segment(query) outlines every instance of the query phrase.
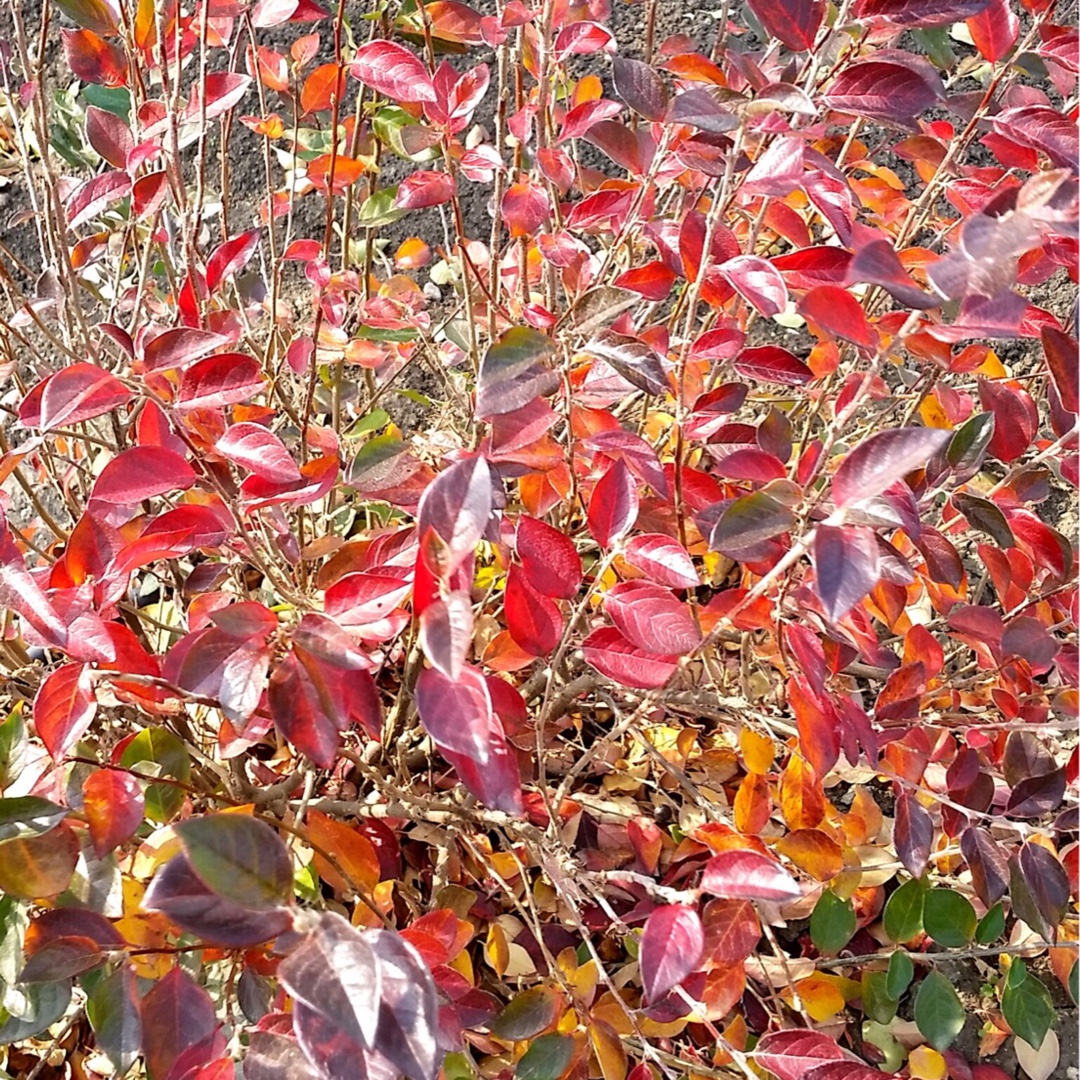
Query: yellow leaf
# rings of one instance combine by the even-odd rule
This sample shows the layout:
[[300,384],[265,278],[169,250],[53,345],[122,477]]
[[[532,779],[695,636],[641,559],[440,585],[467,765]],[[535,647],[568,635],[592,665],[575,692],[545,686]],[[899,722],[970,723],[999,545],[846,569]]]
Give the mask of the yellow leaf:
[[919,406],[920,415],[926,427],[949,430],[953,427],[935,395],[928,395]]
[[1008,372],[994,351],[990,350],[980,367],[975,370],[975,373],[981,375],[991,378],[1004,378],[1008,377]]
[[767,736],[745,727],[741,730],[739,737],[740,749],[742,753],[746,767],[751,773],[766,774],[771,768],[775,759],[775,746],[772,739]]
[[942,1054],[928,1046],[919,1046],[910,1053],[908,1061],[911,1080],[944,1080],[948,1073],[947,1063]]
[[509,963],[509,944],[502,928],[493,922],[489,927],[485,948],[485,959],[499,977],[503,976]]
[[628,1062],[627,1055],[620,1037],[608,1023],[594,1018],[589,1028],[589,1039],[601,1071],[603,1080],[625,1080]]
[[[845,999],[838,977],[819,972],[795,983],[792,989],[797,994],[807,1014],[816,1022],[824,1022],[839,1013],[845,1007]],[[785,990],[781,996],[789,996],[792,990]]]

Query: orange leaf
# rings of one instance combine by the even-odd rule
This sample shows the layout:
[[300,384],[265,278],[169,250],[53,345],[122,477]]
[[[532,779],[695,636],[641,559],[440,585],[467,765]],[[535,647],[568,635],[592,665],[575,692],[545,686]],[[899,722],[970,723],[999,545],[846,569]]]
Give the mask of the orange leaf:
[[776,843],[776,850],[817,881],[826,881],[838,875],[843,867],[843,854],[841,846],[824,832],[816,829],[801,829],[790,832]]
[[736,827],[740,832],[754,835],[760,833],[766,826],[772,811],[772,800],[768,782],[764,776],[754,773],[748,773],[742,781],[734,799],[734,819]]
[[331,865],[329,861],[317,852],[314,857],[315,867],[320,877],[336,891],[345,892],[370,893],[379,880],[379,859],[374,847],[368,838],[350,826],[335,820],[320,811],[309,811],[307,826],[308,835],[313,844],[332,854],[336,865]]
[[826,802],[821,785],[813,768],[797,754],[792,754],[782,775],[780,786],[780,805],[785,821],[791,829],[815,828],[824,819]]
[[[363,160],[338,155],[333,162],[333,174],[332,185],[334,193],[340,193],[357,181],[364,174],[366,166]],[[320,190],[325,191],[329,185],[329,176],[331,164],[331,154],[324,154],[307,164],[307,178]]]
[[332,109],[335,96],[339,103],[344,95],[345,81],[344,69],[333,63],[327,63],[316,68],[307,79],[301,92],[301,107],[305,113],[308,113]]

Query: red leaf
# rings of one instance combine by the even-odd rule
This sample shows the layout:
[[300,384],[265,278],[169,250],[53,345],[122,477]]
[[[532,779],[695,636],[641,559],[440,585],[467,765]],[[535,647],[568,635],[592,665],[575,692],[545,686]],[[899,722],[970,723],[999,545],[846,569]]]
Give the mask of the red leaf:
[[860,247],[847,268],[846,283],[860,282],[880,285],[894,298],[907,307],[925,309],[939,306],[940,301],[920,289],[909,276],[895,250],[887,240],[879,239]]
[[749,0],[749,6],[769,36],[777,39],[789,49],[796,52],[807,51],[812,47],[827,5],[821,0]]
[[718,456],[716,466],[717,474],[727,479],[760,483],[764,484],[773,480],[786,478],[787,472],[786,467],[776,456],[754,447],[744,447]]
[[[49,431],[67,424],[74,424],[103,414],[127,402],[133,396],[119,379],[91,363],[75,363],[45,380],[39,399],[35,393],[37,387],[30,391],[20,409],[19,420],[23,425]],[[36,402],[40,408],[31,408]]]
[[670,904],[656,908],[648,918],[639,945],[639,962],[643,988],[648,1001],[656,1002],[681,983],[697,966],[702,956],[704,945],[704,930],[696,909],[683,905]]
[[196,475],[185,459],[175,452],[159,447],[134,447],[120,453],[108,464],[99,476],[92,491],[92,499],[125,507],[167,492],[187,489],[196,482]]
[[352,76],[378,93],[400,102],[435,102],[437,97],[428,69],[418,57],[405,47],[380,38],[361,46],[357,51],[349,69]]
[[815,575],[815,588],[827,618],[833,622],[840,620],[877,584],[880,576],[880,552],[874,532],[866,527],[847,526],[837,527],[822,524],[817,527],[813,543]]
[[586,661],[604,675],[616,682],[641,689],[654,689],[664,686],[676,671],[680,657],[657,656],[640,649],[628,641],[615,627],[602,627],[592,632],[582,643],[582,650]]
[[345,70],[332,62],[319,66],[308,76],[301,91],[300,100],[301,107],[304,113],[309,113],[332,109],[334,98],[340,103],[344,99],[345,89]]
[[820,285],[809,291],[799,303],[798,308],[800,314],[834,337],[846,339],[868,348],[876,346],[878,338],[876,331],[868,324],[862,305],[846,289],[831,285]]
[[631,539],[626,546],[625,557],[628,562],[657,583],[676,589],[693,589],[699,587],[700,581],[691,559],[685,548],[675,540],[661,534],[644,534]]
[[895,124],[907,128],[917,128],[916,117],[935,104],[941,95],[940,86],[924,78],[921,69],[894,61],[869,60],[852,65],[842,70],[827,88],[822,99],[827,108],[849,113],[868,119]]
[[436,206],[449,201],[455,194],[456,186],[453,178],[447,173],[439,171],[419,170],[408,175],[399,185],[394,202],[395,207],[406,210]]
[[701,634],[686,604],[678,599],[668,590],[645,581],[630,581],[613,586],[604,596],[604,608],[621,633],[634,645],[647,652],[665,656],[678,656],[691,653],[701,642]]
[[43,681],[34,700],[33,709],[34,724],[38,735],[55,761],[61,760],[74,746],[88,729],[96,714],[97,705],[87,664],[69,664],[57,668]]
[[131,191],[132,187],[130,177],[124,172],[117,170],[110,170],[86,181],[77,188],[66,201],[65,207],[68,229],[75,229],[95,217],[112,204],[126,197]]
[[480,766],[486,765],[491,756],[492,729],[497,723],[486,682],[476,669],[465,665],[456,680],[451,680],[434,668],[425,669],[418,678],[415,691],[418,712],[425,728],[439,747],[465,756]]
[[228,338],[212,332],[188,327],[178,327],[166,330],[145,344],[142,359],[147,371],[184,367],[228,343]]
[[606,28],[595,22],[587,21],[571,22],[561,29],[555,41],[555,56],[560,62],[572,55],[587,55],[598,51],[615,52],[616,48],[615,37]]
[[780,313],[785,309],[788,297],[787,288],[779,271],[767,260],[751,255],[740,255],[721,264],[719,270],[726,280],[751,304],[764,316],[770,317]]
[[559,141],[581,137],[593,124],[616,117],[623,110],[618,103],[610,100],[601,99],[585,102],[576,106],[568,112],[563,122]]
[[422,544],[430,529],[446,544],[446,564],[441,568],[447,576],[468,556],[472,554],[487,527],[492,508],[492,486],[491,473],[486,461],[479,455],[457,462],[439,475],[426,489],[417,510],[417,527]]
[[226,278],[240,272],[246,264],[257,246],[261,236],[261,229],[254,229],[230,239],[218,247],[206,262],[206,288],[212,294]]
[[730,849],[713,856],[705,865],[700,888],[704,891],[730,899],[768,901],[781,903],[797,899],[803,894],[795,879],[773,859],[756,851],[740,849]]
[[213,355],[192,365],[182,372],[175,407],[181,412],[205,408],[217,408],[245,402],[266,388],[259,364],[254,358],[236,353]]
[[989,0],[988,4],[982,12],[967,19],[966,24],[974,44],[985,60],[994,63],[1004,57],[1016,42],[1019,34],[1019,21],[1008,0]]
[[142,220],[153,215],[162,206],[169,192],[168,177],[164,169],[141,177],[132,185],[132,209],[136,220]]
[[101,859],[133,836],[143,821],[145,809],[142,788],[139,782],[129,774],[118,770],[102,769],[89,775],[83,785],[83,810],[86,815],[95,851]]
[[856,6],[856,18],[883,18],[896,25],[905,26],[931,26],[956,23],[977,14],[987,6],[988,0],[859,0]]
[[562,532],[535,518],[523,515],[518,522],[516,532],[516,550],[526,577],[534,589],[546,596],[571,600],[577,594],[582,578],[582,564],[573,541]]
[[218,441],[214,449],[244,468],[273,483],[289,483],[301,480],[302,474],[280,438],[259,424],[244,422],[232,425]]
[[636,481],[621,457],[615,461],[596,484],[590,498],[588,510],[588,521],[590,533],[602,547],[609,547],[627,533],[636,520],[639,507],[639,495]]
[[105,40],[93,31],[85,29],[71,30],[61,28],[61,34],[65,60],[72,73],[82,81],[110,87],[120,87],[127,83],[128,66],[125,55],[120,46]]
[[562,616],[554,602],[534,588],[525,572],[516,565],[512,565],[509,572],[504,598],[507,627],[512,638],[521,648],[535,656],[547,656],[557,647],[563,633],[564,623]]
[[808,1071],[826,1062],[843,1060],[845,1055],[840,1046],[830,1037],[822,1033],[804,1029],[789,1029],[765,1034],[756,1047],[753,1055],[754,1061],[781,1080],[802,1080]]
[[989,445],[989,452],[1005,464],[1014,461],[1028,449],[1037,434],[1039,422],[1038,407],[1026,390],[1019,387],[979,378],[978,386],[980,402],[985,410],[993,413],[995,422]]
[[748,378],[787,385],[801,385],[814,379],[813,371],[804,363],[787,350],[777,346],[770,346],[743,349],[734,362],[734,368],[740,374]]
[[655,260],[625,272],[613,283],[618,287],[631,290],[651,301],[662,301],[668,296],[676,278],[675,273],[661,260]]
[[950,441],[952,433],[946,430],[925,428],[902,428],[877,433],[864,440],[846,456],[833,478],[832,493],[835,506],[842,508],[879,494],[909,473],[923,465]]
[[1048,370],[1064,409],[1068,412],[1074,414],[1080,413],[1080,365],[1076,364],[1080,348],[1075,340],[1053,327],[1047,326],[1040,332]]
[[536,234],[547,220],[551,210],[551,205],[546,191],[537,184],[527,181],[509,186],[504,195],[501,204],[501,215],[513,238],[528,237]]
[[1047,105],[1022,105],[1006,109],[992,118],[994,130],[1012,141],[1045,153],[1057,167],[1074,169],[1078,153],[1078,137],[1076,123]]
[[211,120],[231,110],[245,95],[252,81],[250,76],[238,73],[221,71],[207,74],[203,83],[195,82],[188,105],[185,111],[185,119],[192,121]]
[[127,161],[127,156],[134,147],[134,139],[130,129],[124,121],[114,114],[103,109],[91,106],[86,109],[85,128],[87,140],[96,152],[111,165],[118,169],[125,169]]

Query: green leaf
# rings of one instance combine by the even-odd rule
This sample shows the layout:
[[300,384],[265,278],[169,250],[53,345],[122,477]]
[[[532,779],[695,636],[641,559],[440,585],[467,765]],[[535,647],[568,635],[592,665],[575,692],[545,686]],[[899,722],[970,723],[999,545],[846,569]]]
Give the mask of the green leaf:
[[1035,1049],[1039,1049],[1053,1021],[1054,1008],[1050,994],[1041,981],[1029,972],[1022,960],[1015,959],[1010,967],[1002,995],[1002,1013],[1012,1032]]
[[826,955],[835,955],[849,942],[858,927],[853,903],[849,900],[840,899],[831,889],[826,889],[821,895],[811,915],[810,922],[810,931],[811,939],[819,951]]
[[938,944],[948,948],[959,948],[968,944],[974,937],[979,921],[972,905],[962,894],[951,889],[939,887],[930,890],[924,895],[923,924],[925,932]]
[[535,329],[523,326],[509,329],[487,349],[480,366],[475,414],[482,419],[487,419],[523,408],[537,398],[554,393],[559,384],[559,375],[549,366],[554,347],[551,338]]
[[534,1040],[518,1063],[515,1073],[515,1080],[557,1080],[569,1065],[574,1051],[573,1039],[565,1035],[552,1034],[542,1036]]
[[861,996],[865,1015],[870,1019],[880,1024],[888,1024],[896,1014],[899,999],[889,994],[887,973],[879,971],[864,971],[861,982]]
[[976,469],[980,466],[994,432],[995,418],[993,412],[977,413],[967,421],[955,432],[946,450],[946,461],[957,473]]
[[103,1051],[121,1076],[128,1071],[140,1053],[142,1034],[136,978],[133,970],[125,964],[95,980],[87,989],[87,1016],[94,1031],[98,1048]]
[[[160,726],[142,730],[124,749],[120,762],[122,766],[148,778],[167,776],[184,783],[190,781],[191,765],[187,749],[177,736]],[[147,816],[152,820],[163,823],[169,821],[182,807],[185,796],[183,788],[172,785],[150,783],[145,790],[145,805]]]
[[914,974],[914,964],[909,954],[903,950],[897,950],[890,958],[887,973],[887,989],[890,996],[898,1000],[911,984]]
[[949,979],[937,971],[932,971],[922,982],[917,993],[914,1008],[914,1018],[919,1031],[934,1049],[943,1052],[951,1045],[964,1026],[965,1014],[963,1005]]
[[957,58],[951,47],[947,26],[937,26],[924,28],[912,28],[912,34],[933,65],[941,70],[946,71],[952,68],[957,62]]
[[923,910],[926,887],[920,880],[912,879],[900,886],[889,898],[885,906],[883,917],[883,927],[890,940],[898,944],[908,942],[923,930]]
[[109,6],[102,0],[55,0],[56,7],[80,27],[102,36],[116,35],[118,29],[116,18]]
[[446,1080],[473,1080],[476,1075],[472,1062],[467,1054],[460,1052],[454,1052],[446,1055],[443,1061],[442,1070]]
[[394,185],[380,190],[367,198],[361,206],[358,213],[358,222],[360,226],[367,228],[378,228],[392,223],[402,217],[407,211],[395,208],[394,203],[398,188]]
[[354,437],[371,431],[382,430],[391,420],[390,415],[380,408],[376,409],[357,420],[347,431],[347,437]]
[[19,701],[0,725],[0,789],[6,788],[25,765],[28,743],[22,705]]
[[904,1061],[905,1053],[899,1042],[892,1033],[891,1024],[881,1024],[871,1020],[866,1020],[862,1026],[863,1040],[870,1045],[875,1046],[881,1053],[882,1057],[881,1068],[888,1073],[894,1073],[900,1070]]
[[395,329],[360,326],[356,331],[354,336],[365,340],[387,342],[410,342],[417,338],[419,331],[414,328],[403,328]]
[[558,997],[551,987],[539,986],[517,994],[490,1024],[490,1032],[497,1038],[518,1041],[531,1038],[543,1032],[555,1022],[558,1012]]
[[41,797],[25,796],[16,798],[0,799],[0,842],[41,835],[55,828],[68,814],[67,809]]
[[1077,960],[1072,967],[1068,979],[1068,989],[1074,1003],[1080,1002],[1080,960]]
[[115,115],[126,123],[130,123],[131,107],[131,97],[129,91],[123,87],[109,87],[93,84],[87,84],[82,88],[81,95],[89,104],[102,109]]
[[268,825],[244,814],[220,813],[194,817],[176,825],[175,829],[194,872],[208,889],[249,909],[285,905],[291,900],[293,883],[292,859],[280,836]]
[[999,939],[1005,930],[1005,918],[1002,902],[997,902],[980,920],[976,929],[975,938],[980,945],[987,945]]
[[988,500],[967,492],[961,492],[952,496],[952,501],[957,510],[965,517],[972,528],[989,535],[1000,548],[1011,548],[1015,546],[1015,539],[1007,519],[1002,511],[995,504]]
[[32,984],[20,988],[22,996],[19,1015],[8,1012],[0,1026],[0,1045],[5,1045],[29,1039],[47,1029],[64,1015],[71,1000],[71,986],[68,981],[54,983]]

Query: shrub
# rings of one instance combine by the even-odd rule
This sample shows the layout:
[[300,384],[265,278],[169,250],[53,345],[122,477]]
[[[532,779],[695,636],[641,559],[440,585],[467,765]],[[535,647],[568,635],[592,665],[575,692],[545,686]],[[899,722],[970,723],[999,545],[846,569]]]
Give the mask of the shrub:
[[855,1080],[905,1068],[911,1077],[990,1077],[957,1036],[974,1011],[987,1054],[1011,1035],[1029,1076],[1048,1077],[1058,1065],[1053,1010],[1077,991],[1077,594],[1074,553],[1078,394],[1075,333],[1077,34],[1051,0],[756,0],[720,6],[705,41],[690,39],[690,8],[610,0],[322,6],[317,0],[56,1],[38,13],[13,2],[4,54],[4,166],[23,206],[3,252],[6,511],[0,578],[9,701],[0,728],[1,1039],[12,1076],[142,1074],[153,1080],[267,1078],[720,1076]]

